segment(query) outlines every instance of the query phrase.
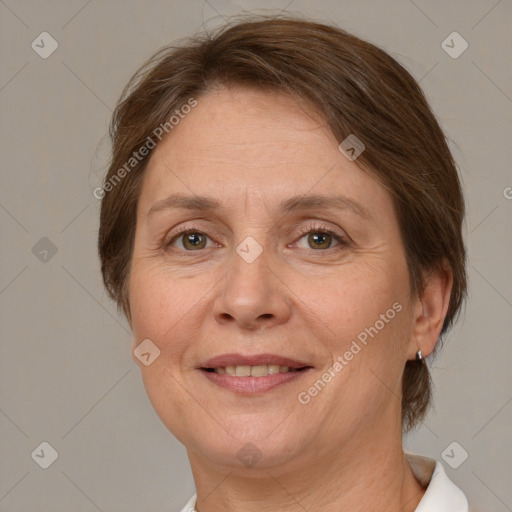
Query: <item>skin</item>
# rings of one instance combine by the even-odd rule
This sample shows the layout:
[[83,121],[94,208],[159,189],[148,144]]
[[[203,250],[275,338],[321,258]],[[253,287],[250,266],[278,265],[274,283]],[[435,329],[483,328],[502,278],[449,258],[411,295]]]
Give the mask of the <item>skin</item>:
[[[414,477],[403,453],[400,415],[402,374],[407,359],[413,359],[419,348],[427,357],[435,346],[448,305],[452,281],[450,270],[432,272],[422,297],[411,297],[404,250],[390,194],[370,173],[364,172],[337,149],[339,143],[321,120],[286,95],[234,87],[210,91],[153,152],[145,174],[139,201],[129,292],[134,339],[132,350],[147,337],[160,349],[160,356],[147,367],[136,358],[149,399],[165,426],[186,446],[195,480],[199,512],[293,510],[413,512],[425,491]],[[229,353],[252,354],[272,353],[304,361],[313,368],[293,381],[260,395],[242,396],[212,384],[197,367],[211,357]],[[298,393],[308,390],[365,329],[375,324],[396,302],[403,307],[308,404],[298,403]],[[292,196],[313,195],[349,197],[366,211],[365,217],[351,209],[313,208],[282,213],[278,204]],[[147,214],[154,204],[175,193],[197,196],[210,195],[222,204],[218,211],[167,209]],[[235,250],[248,235],[256,239],[263,252],[249,264]],[[261,458],[253,467],[246,467],[236,455],[248,443],[253,444]],[[189,227],[205,234],[198,250],[178,231]],[[321,238],[319,249],[312,238],[319,228],[332,230],[346,242]]]

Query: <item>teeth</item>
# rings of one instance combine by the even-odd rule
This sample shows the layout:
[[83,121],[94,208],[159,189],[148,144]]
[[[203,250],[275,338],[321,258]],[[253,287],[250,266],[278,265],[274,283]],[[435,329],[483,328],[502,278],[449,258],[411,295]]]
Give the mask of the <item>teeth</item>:
[[254,366],[250,367],[250,375],[253,376],[257,377],[264,376],[268,375],[268,366],[266,365],[257,365],[259,366]]
[[241,366],[236,366],[235,369],[236,367],[235,375],[238,377],[243,377],[250,376],[251,374],[251,368],[252,367],[243,365]]
[[[276,374],[280,372],[280,366],[278,365],[268,365],[268,374],[273,375],[271,374]],[[284,367],[286,370],[287,371],[287,367]]]
[[286,366],[274,365],[258,365],[254,366],[242,365],[237,366],[233,366],[219,367],[214,369],[216,373],[239,377],[246,377],[250,376],[255,377],[261,377],[281,373],[297,371],[297,369]]

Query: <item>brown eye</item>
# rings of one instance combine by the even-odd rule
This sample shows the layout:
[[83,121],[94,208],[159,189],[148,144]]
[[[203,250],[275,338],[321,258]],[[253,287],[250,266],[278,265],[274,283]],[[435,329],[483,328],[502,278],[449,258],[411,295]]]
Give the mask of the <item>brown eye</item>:
[[192,250],[203,249],[206,245],[206,235],[199,233],[190,233],[182,235],[183,242],[183,246],[188,250]]
[[195,229],[189,229],[183,231],[175,236],[166,244],[166,249],[169,249],[171,245],[180,250],[189,251],[187,252],[195,251],[207,248],[209,237],[205,234]]
[[325,250],[340,248],[338,249],[344,248],[347,244],[343,237],[335,232],[325,228],[311,226],[307,226],[306,230],[302,231],[302,236],[298,242],[298,246],[302,249]]
[[316,249],[329,249],[333,240],[333,236],[327,233],[319,232],[317,233],[312,233],[308,235],[308,243],[311,248]]

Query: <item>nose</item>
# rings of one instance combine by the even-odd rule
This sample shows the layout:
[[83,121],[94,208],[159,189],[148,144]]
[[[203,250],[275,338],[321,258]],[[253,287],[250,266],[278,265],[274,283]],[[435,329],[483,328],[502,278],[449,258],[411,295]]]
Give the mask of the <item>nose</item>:
[[291,316],[291,302],[288,295],[290,292],[276,268],[271,268],[271,263],[264,250],[255,261],[250,263],[246,261],[237,253],[233,252],[231,268],[218,288],[218,295],[215,300],[213,308],[215,320],[221,324],[232,324],[246,330],[254,330],[268,328],[285,323]]

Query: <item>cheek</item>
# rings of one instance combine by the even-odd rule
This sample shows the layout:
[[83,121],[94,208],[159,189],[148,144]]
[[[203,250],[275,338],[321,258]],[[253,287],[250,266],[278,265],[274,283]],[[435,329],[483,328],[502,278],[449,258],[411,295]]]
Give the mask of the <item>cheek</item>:
[[143,261],[133,263],[130,282],[130,301],[135,329],[145,336],[148,328],[157,338],[161,338],[165,331],[171,328],[174,322],[185,310],[189,302],[187,291],[188,287],[180,286],[179,281],[168,276],[162,266]]
[[167,278],[161,268],[157,271],[149,265],[143,267],[140,263],[133,266],[130,284],[130,300],[132,315],[132,327],[134,339],[133,348],[144,340],[149,339],[160,349],[160,355],[149,365],[138,364],[147,395],[156,413],[171,432],[180,440],[186,435],[181,419],[187,415],[187,399],[188,393],[182,391],[187,388],[180,370],[183,356],[191,342],[189,337],[194,335],[193,329],[186,328],[194,318],[194,306],[198,300],[197,294],[187,293],[188,287],[179,285],[179,280]]
[[400,395],[400,385],[410,333],[409,278],[405,262],[401,266],[400,258],[396,258],[395,267],[383,261],[340,267],[335,275],[316,282],[317,286],[296,281],[294,290],[307,306],[308,314],[311,319],[310,332],[317,336],[317,342],[329,357],[324,370],[338,362],[338,367],[334,369],[336,376],[316,407],[335,403],[343,407],[329,407],[327,413],[345,418],[348,411],[356,416],[383,414],[390,403],[399,406],[396,397]]
[[300,298],[299,307],[316,325],[317,332],[326,333],[324,340],[334,354],[342,350],[362,333],[362,339],[369,328],[375,334],[375,325],[380,334],[390,334],[389,338],[396,338],[405,325],[403,319],[408,299],[408,278],[406,270],[392,270],[388,265],[378,264],[354,264],[340,267],[328,277],[316,279],[313,286],[309,280],[296,280],[293,286],[294,294]]
[[155,411],[162,422],[177,439],[184,442],[188,434],[186,422],[183,422],[183,418],[186,418],[190,410],[189,396],[194,396],[189,392],[184,392],[184,384],[179,374],[171,367],[165,356],[156,359],[150,366],[141,368],[141,375],[146,393]]
[[169,369],[174,370],[181,365],[188,362],[183,360],[190,357],[190,350],[198,336],[205,321],[207,310],[204,306],[205,295],[215,284],[218,279],[217,273],[209,273],[198,279],[192,279],[172,273],[160,264],[144,261],[140,261],[133,266],[132,276],[130,283],[130,297],[132,316],[132,328],[136,344],[149,337],[160,349],[162,358]]

